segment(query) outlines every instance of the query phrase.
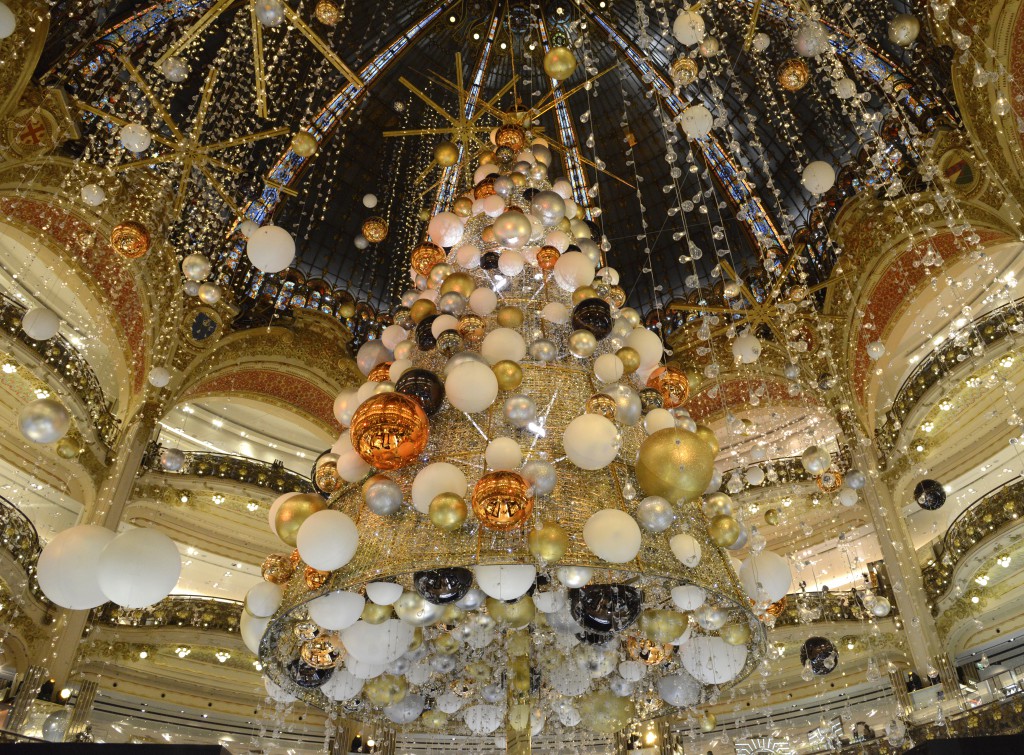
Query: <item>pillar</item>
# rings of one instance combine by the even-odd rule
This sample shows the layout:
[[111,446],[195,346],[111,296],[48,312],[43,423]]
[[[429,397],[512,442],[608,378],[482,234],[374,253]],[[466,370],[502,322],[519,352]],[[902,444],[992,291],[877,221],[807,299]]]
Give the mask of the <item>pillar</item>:
[[[118,442],[111,454],[111,461],[99,485],[93,504],[84,511],[80,519],[80,524],[95,524],[117,531],[149,443],[155,433],[159,411],[156,402],[146,402],[124,429]],[[54,628],[55,638],[49,658],[40,660],[50,668],[50,674],[55,680],[55,688],[60,689],[68,683],[90,615],[89,611],[74,611],[62,609],[57,613]]]
[[6,722],[5,728],[12,732],[17,732],[24,727],[32,703],[36,698],[47,677],[47,672],[44,667],[37,665],[29,666],[19,687]]
[[91,679],[81,681],[65,734],[65,741],[75,741],[75,738],[86,730],[88,718],[92,711],[98,687],[98,681]]
[[922,679],[926,678],[935,658],[943,655],[943,650],[927,600],[921,571],[913,544],[897,502],[893,500],[887,480],[880,469],[875,448],[847,412],[839,412],[847,438],[851,441],[852,465],[867,476],[868,482],[862,491],[862,503],[869,512],[886,566],[904,630],[902,634],[908,648],[912,667]]

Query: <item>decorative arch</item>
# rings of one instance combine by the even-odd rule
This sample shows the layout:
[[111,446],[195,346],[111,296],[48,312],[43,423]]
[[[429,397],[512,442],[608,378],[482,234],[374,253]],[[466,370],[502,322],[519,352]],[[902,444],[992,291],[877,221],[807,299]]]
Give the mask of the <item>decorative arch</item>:
[[14,34],[0,42],[0,117],[7,115],[19,100],[30,82],[43,49],[49,28],[50,17],[47,4],[39,0],[23,0],[9,5],[15,16],[17,23]]

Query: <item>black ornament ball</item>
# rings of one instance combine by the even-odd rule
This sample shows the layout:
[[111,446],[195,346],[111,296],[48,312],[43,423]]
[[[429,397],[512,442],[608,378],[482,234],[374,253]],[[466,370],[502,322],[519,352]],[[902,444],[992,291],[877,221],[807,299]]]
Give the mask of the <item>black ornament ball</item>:
[[334,668],[318,669],[304,662],[300,659],[296,658],[287,664],[287,670],[290,677],[298,686],[308,689],[318,688],[328,680],[334,672]]
[[577,330],[585,330],[590,332],[599,340],[605,338],[611,331],[613,322],[611,312],[610,304],[601,298],[590,298],[582,301],[574,307],[572,314],[572,325]]
[[473,574],[467,569],[460,567],[455,567],[414,572],[413,582],[417,593],[428,602],[439,605],[451,603],[459,600],[467,594],[473,582]]
[[427,415],[432,415],[441,407],[445,394],[443,384],[436,374],[428,370],[420,368],[408,369],[401,375],[396,383],[395,388],[397,392],[407,395],[417,400]]
[[534,196],[538,193],[537,189],[531,187],[524,189],[523,194],[524,201],[528,203],[532,202]]
[[437,342],[432,332],[432,325],[439,315],[431,315],[421,320],[416,327],[415,333],[415,337],[418,347],[423,351],[430,351],[435,347]]
[[500,255],[496,252],[490,251],[483,254],[481,257],[480,265],[483,270],[490,271],[494,271],[498,269]]
[[600,584],[570,589],[569,594],[571,616],[589,633],[608,634],[621,631],[632,625],[638,619],[642,605],[642,594],[640,590],[632,586],[617,584]]
[[921,481],[916,485],[913,493],[916,503],[922,508],[928,510],[936,510],[942,507],[946,500],[946,493],[942,484],[936,480],[926,479]]
[[837,667],[839,658],[837,649],[831,641],[822,637],[809,637],[801,647],[800,656],[801,664],[805,666],[809,664],[813,673],[820,676],[829,674]]

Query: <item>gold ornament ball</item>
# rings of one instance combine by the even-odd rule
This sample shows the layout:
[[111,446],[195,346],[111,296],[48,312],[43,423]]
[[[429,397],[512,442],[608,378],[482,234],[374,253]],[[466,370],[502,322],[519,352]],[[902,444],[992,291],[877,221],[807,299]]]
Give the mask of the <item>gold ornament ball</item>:
[[699,73],[699,69],[696,61],[684,55],[676,59],[671,66],[671,77],[674,83],[680,87],[686,87],[693,83],[697,78]]
[[296,624],[293,629],[294,636],[300,640],[310,640],[317,636],[319,629],[317,625],[314,622],[308,621]]
[[779,524],[780,519],[780,515],[777,509],[772,508],[765,511],[764,517],[765,521],[768,525],[775,526]]
[[371,243],[380,243],[386,239],[389,230],[387,222],[381,217],[376,216],[366,219],[363,223],[361,229],[362,235]]
[[708,534],[712,541],[719,547],[729,547],[735,544],[739,538],[741,533],[741,526],[733,517],[724,515],[719,515],[712,518],[708,526]]
[[617,406],[615,399],[606,394],[596,394],[588,399],[585,406],[586,413],[599,415],[611,420],[615,417]]
[[449,604],[445,605],[441,620],[442,624],[454,625],[462,621],[466,612],[453,603]]
[[523,371],[519,364],[510,360],[501,360],[493,365],[492,370],[496,377],[501,390],[509,391],[514,390],[521,385],[523,378]]
[[418,324],[425,319],[437,313],[436,304],[428,299],[419,299],[413,303],[409,311],[410,316],[414,323]]
[[563,81],[571,77],[577,66],[577,59],[573,52],[567,48],[559,46],[550,49],[545,55],[543,61],[544,72],[551,78],[557,81]]
[[390,369],[393,363],[392,361],[385,361],[373,368],[367,376],[367,380],[370,382],[382,382],[390,380]]
[[556,229],[562,231],[566,233],[571,233],[571,224],[570,219],[566,217],[562,217],[555,226]]
[[720,491],[716,491],[705,496],[703,506],[703,510],[706,516],[710,519],[720,515],[730,516],[732,513],[732,500],[729,495]]
[[664,609],[649,609],[640,614],[639,627],[642,634],[653,643],[660,645],[670,643],[680,637],[686,629],[688,621],[687,616],[681,612]]
[[573,305],[577,305],[586,299],[598,298],[598,293],[592,286],[586,285],[588,286],[581,286],[574,290],[572,297],[572,301]]
[[323,669],[332,668],[339,662],[341,654],[328,636],[318,636],[303,643],[300,650],[300,656],[304,662],[316,669]]
[[490,679],[493,673],[490,665],[482,661],[476,661],[467,664],[464,670],[466,677],[472,681],[478,682]]
[[496,191],[494,187],[495,179],[495,175],[491,175],[484,178],[475,185],[473,191],[475,200],[479,200],[496,194]]
[[280,554],[270,554],[265,559],[261,568],[262,577],[267,581],[280,585],[287,583],[291,578],[294,573],[295,568],[288,555]]
[[510,174],[509,177],[517,188],[524,188],[528,182],[528,177],[522,172],[517,171]]
[[449,633],[440,633],[432,642],[433,649],[437,652],[443,655],[450,655],[456,652],[462,645],[455,636]]
[[294,496],[286,500],[279,506],[275,520],[275,529],[280,539],[288,545],[294,547],[299,529],[309,516],[325,509],[326,504],[323,498],[316,494],[308,493]]
[[549,271],[553,269],[561,254],[555,246],[545,245],[540,248],[537,253],[537,263],[540,268],[545,271]]
[[725,642],[730,645],[738,646],[747,644],[751,636],[751,631],[748,623],[744,621],[739,623],[729,624],[721,628],[720,635]]
[[328,26],[334,26],[340,19],[340,9],[336,3],[331,0],[320,0],[317,4],[315,10],[315,15],[318,21]]
[[453,493],[443,493],[433,498],[429,506],[429,516],[432,523],[436,526],[446,531],[453,531],[459,529],[465,521],[468,515],[468,506],[462,497]]
[[487,225],[481,232],[481,241],[486,245],[493,245],[497,243],[497,239],[494,232],[492,225]]
[[361,615],[361,619],[369,624],[378,625],[390,619],[394,613],[391,605],[379,605],[367,600]]
[[480,152],[478,157],[480,165],[491,164],[495,163],[496,156],[494,150],[487,149]]
[[608,292],[604,297],[613,307],[620,308],[626,303],[626,291],[619,285],[610,286]]
[[801,90],[808,83],[810,76],[809,66],[802,60],[798,58],[792,58],[783,62],[780,66],[777,73],[777,80],[781,87],[787,91],[794,92]]
[[536,609],[531,597],[527,595],[512,603],[508,603],[492,598],[487,598],[486,603],[487,612],[496,622],[515,629],[527,626],[533,619],[536,614]]
[[76,439],[66,436],[59,440],[56,446],[57,455],[64,459],[75,459],[83,450],[82,446]]
[[467,343],[472,344],[478,343],[483,340],[485,333],[485,327],[483,319],[479,316],[473,313],[469,313],[461,316],[459,320],[458,333]]
[[526,133],[522,126],[515,124],[505,124],[497,128],[494,138],[496,144],[499,150],[504,147],[509,149],[513,152],[513,156],[523,150],[526,145]]
[[309,590],[318,590],[324,586],[330,576],[330,572],[318,570],[311,566],[307,566],[304,575],[304,580],[306,585]]
[[384,706],[400,702],[404,699],[408,692],[408,681],[403,677],[390,674],[384,674],[366,682],[362,693],[373,705]]
[[472,214],[473,201],[466,197],[460,197],[453,203],[453,212],[460,217],[470,217]]
[[646,495],[658,495],[672,502],[689,500],[700,496],[707,488],[712,478],[714,469],[714,455],[706,442],[695,433],[679,428],[665,428],[654,433],[644,440],[640,447],[636,470],[636,477]]
[[520,308],[513,306],[502,306],[497,310],[496,315],[497,323],[502,327],[514,329],[520,327],[524,320],[524,313]]
[[304,158],[308,158],[314,155],[318,151],[319,143],[315,137],[307,131],[298,131],[293,136],[291,142],[291,150],[297,155]]
[[706,710],[700,717],[700,727],[703,732],[708,733],[713,731],[717,724],[717,720],[714,714]]
[[475,485],[472,496],[472,506],[474,514],[484,528],[496,531],[506,531],[519,528],[526,522],[533,510],[534,502],[529,486],[523,477],[515,472],[502,470],[484,474]]
[[408,466],[425,450],[429,437],[429,421],[418,400],[401,393],[389,392],[372,396],[361,404],[352,417],[350,432],[353,447],[366,462],[378,470],[393,470]]
[[640,357],[638,352],[632,347],[624,347],[617,350],[616,354],[623,363],[625,374],[632,374],[640,367]]
[[513,689],[519,692],[528,692],[530,689],[530,667],[528,659],[521,657],[515,657],[509,664],[509,668]]
[[117,225],[112,229],[110,237],[110,245],[117,254],[128,259],[136,259],[146,254],[150,247],[151,239],[148,229],[140,223],[133,221],[127,221]]
[[443,141],[434,147],[434,159],[441,167],[446,168],[453,166],[459,161],[459,151],[457,145],[449,141]]
[[717,456],[720,450],[720,446],[717,438],[713,430],[709,426],[699,424],[695,432],[709,447],[711,449],[713,456]]
[[446,277],[439,290],[441,295],[452,292],[458,293],[467,299],[475,289],[476,285],[474,280],[469,274],[462,272],[454,272]]
[[[424,242],[415,247],[410,256],[410,263],[417,274],[424,275],[428,275],[431,269],[437,264],[444,261],[446,257],[444,250],[440,247],[430,242]],[[424,219],[429,220],[429,215]]]
[[545,522],[541,527],[531,530],[528,537],[528,544],[531,555],[538,560],[546,564],[551,564],[561,560],[569,546],[569,540],[567,532],[558,524],[554,522]]
[[646,382],[647,387],[657,390],[663,398],[663,407],[669,409],[677,407],[685,403],[690,395],[689,383],[684,372],[676,366],[670,364],[660,366],[653,371]]
[[429,729],[438,730],[442,729],[447,726],[449,719],[449,715],[439,710],[427,710],[422,714],[420,719],[424,726]]

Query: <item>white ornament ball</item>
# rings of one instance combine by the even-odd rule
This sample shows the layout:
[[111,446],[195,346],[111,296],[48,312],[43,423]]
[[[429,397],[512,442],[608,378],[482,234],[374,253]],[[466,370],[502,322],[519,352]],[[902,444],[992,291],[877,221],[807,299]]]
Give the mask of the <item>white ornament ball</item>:
[[640,527],[630,514],[617,509],[603,509],[590,516],[583,529],[583,539],[589,549],[600,558],[610,563],[625,563],[634,559],[640,550],[642,538]]
[[70,428],[71,418],[66,408],[60,402],[50,398],[45,398],[33,401],[25,405],[19,413],[18,418],[18,427],[23,437],[31,442],[43,444],[53,443],[64,437]]
[[311,619],[319,626],[329,631],[339,631],[345,629],[355,623],[360,617],[365,605],[365,599],[357,593],[341,590],[314,599],[306,605]]
[[495,470],[512,470],[518,468],[522,462],[522,451],[518,442],[512,438],[506,437],[501,437],[490,440],[485,451],[485,461],[488,469]]
[[96,207],[102,204],[106,198],[106,194],[102,187],[96,184],[86,184],[80,191],[80,195],[82,200],[87,206]]
[[151,369],[148,374],[148,382],[153,386],[157,388],[163,388],[167,386],[171,379],[171,372],[162,366],[156,366]]
[[524,595],[533,584],[536,577],[536,567],[529,565],[479,565],[473,568],[478,586],[490,597],[500,600],[509,601],[516,600]]
[[744,364],[752,364],[758,360],[762,351],[762,345],[759,339],[751,333],[747,332],[737,337],[732,344],[732,352],[735,359]]
[[688,107],[683,111],[680,117],[680,122],[683,129],[687,136],[692,139],[697,139],[705,137],[710,133],[713,125],[713,116],[706,106],[702,104],[696,104]]
[[152,144],[152,136],[148,129],[141,124],[135,123],[128,123],[120,129],[119,138],[123,146],[132,153],[139,154],[145,151]]
[[115,533],[108,529],[94,525],[79,525],[62,531],[55,535],[43,549],[38,559],[36,567],[37,580],[42,591],[50,601],[61,607],[73,610],[83,610],[97,607],[108,600],[99,586],[97,569],[100,555],[104,549],[115,537]]
[[98,582],[103,593],[109,600],[124,608],[141,608],[157,603],[168,595],[174,588],[181,573],[181,559],[175,544],[168,536],[155,529],[136,528],[120,533],[105,547],[99,558],[97,569]]
[[805,188],[813,194],[818,195],[823,194],[832,188],[835,182],[835,172],[832,166],[828,163],[824,161],[813,161],[806,166],[802,173],[802,183]]
[[[752,555],[743,562],[739,570],[739,576],[741,584],[749,597],[755,600],[760,600],[765,597],[772,603],[782,599],[788,592],[792,582],[792,575],[788,562],[782,557],[770,551],[763,551],[759,554]],[[763,588],[764,595],[760,595]]]
[[275,225],[267,225],[261,227],[250,236],[247,241],[247,255],[250,261],[258,270],[268,273],[276,273],[288,267],[291,263],[295,255],[295,242],[291,235],[284,229]]
[[496,328],[488,333],[481,344],[480,351],[481,355],[492,365],[502,361],[508,361],[519,362],[525,358],[527,351],[527,347],[525,341],[519,332],[510,328]]
[[563,434],[563,446],[570,461],[581,469],[590,470],[602,469],[612,462],[618,453],[621,443],[618,430],[613,422],[601,415],[588,413],[575,418],[566,427]]
[[245,608],[253,617],[264,618],[272,616],[277,610],[283,598],[283,590],[279,585],[265,581],[261,581],[247,591],[245,598]]
[[497,296],[493,290],[484,287],[480,287],[473,290],[469,297],[468,302],[471,310],[476,314],[482,317],[485,317],[491,314],[497,306]]
[[417,473],[413,481],[411,489],[411,498],[414,508],[422,513],[427,514],[431,503],[435,497],[443,493],[452,493],[459,496],[465,496],[468,489],[468,481],[466,476],[460,468],[447,462],[436,462],[426,466]]
[[706,27],[703,17],[695,11],[680,10],[673,24],[673,36],[682,44],[688,46],[698,45],[703,41],[706,35]]
[[467,413],[474,413],[483,411],[492,405],[498,393],[498,380],[489,366],[476,361],[466,361],[455,367],[445,379],[445,392],[449,402],[458,409]]
[[866,346],[866,351],[870,359],[876,361],[882,357],[885,353],[885,345],[880,341],[873,341]]
[[559,287],[566,291],[574,291],[579,287],[589,285],[593,282],[595,273],[594,265],[580,252],[573,251],[562,254],[556,262],[553,270],[554,278]]
[[378,202],[377,196],[371,193],[369,193],[363,196],[362,201],[363,205],[368,209],[373,209],[377,206]]
[[27,310],[22,319],[22,330],[30,338],[37,341],[46,341],[52,338],[57,334],[60,324],[60,319],[53,311],[41,306],[36,306]]
[[689,568],[696,568],[702,557],[702,549],[699,542],[692,536],[686,533],[681,533],[672,537],[669,542],[673,555],[685,566]]
[[622,360],[615,354],[607,353],[599,356],[594,362],[594,373],[596,378],[603,383],[609,383],[618,381],[622,376],[624,372],[624,366]]
[[342,512],[326,508],[308,517],[298,530],[296,544],[302,560],[308,565],[321,571],[333,571],[341,568],[350,562],[357,551],[359,536],[355,523],[349,516]]
[[451,212],[441,212],[431,218],[428,225],[428,233],[432,241],[442,247],[449,248],[457,245],[463,236],[464,228],[460,217]]

